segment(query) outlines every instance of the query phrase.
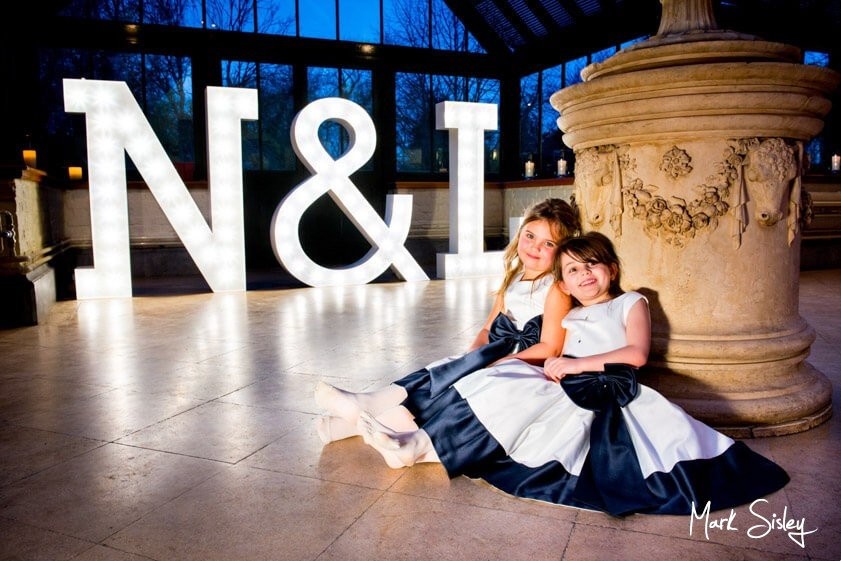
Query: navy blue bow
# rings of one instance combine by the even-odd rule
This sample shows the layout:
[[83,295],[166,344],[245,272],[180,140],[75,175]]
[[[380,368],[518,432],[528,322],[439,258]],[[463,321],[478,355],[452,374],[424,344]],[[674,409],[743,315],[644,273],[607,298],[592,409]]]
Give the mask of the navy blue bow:
[[639,387],[635,376],[636,369],[629,365],[623,364],[605,364],[605,370],[601,372],[585,372],[580,374],[564,376],[561,381],[563,389],[573,402],[580,407],[594,411],[602,411],[614,404],[623,407],[632,401],[639,393]]
[[640,389],[636,379],[636,368],[625,364],[605,364],[605,372],[587,372],[562,378],[561,385],[569,397],[577,406],[596,412],[590,431],[590,450],[578,478],[574,493],[575,499],[596,509],[605,511],[615,516],[620,516],[656,507],[660,501],[640,482],[644,481],[637,456],[621,409],[636,398]]
[[465,354],[458,358],[443,364],[429,368],[430,380],[430,391],[432,398],[466,375],[488,365],[509,354],[519,345],[520,350],[530,347],[540,341],[540,337],[542,322],[542,315],[533,317],[525,323],[522,330],[517,330],[515,323],[506,315],[500,312],[494,320],[489,333],[489,343]]

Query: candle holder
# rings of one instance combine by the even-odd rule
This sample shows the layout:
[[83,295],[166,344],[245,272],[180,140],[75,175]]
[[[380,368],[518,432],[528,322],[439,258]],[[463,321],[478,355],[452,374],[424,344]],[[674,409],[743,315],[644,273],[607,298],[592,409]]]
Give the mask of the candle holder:
[[833,154],[831,157],[830,171],[835,174],[841,172],[841,155],[837,154]]
[[535,177],[535,164],[531,159],[525,162],[524,178],[531,179]]
[[32,149],[24,149],[22,152],[23,161],[26,166],[30,168],[37,168],[37,154],[36,150]]

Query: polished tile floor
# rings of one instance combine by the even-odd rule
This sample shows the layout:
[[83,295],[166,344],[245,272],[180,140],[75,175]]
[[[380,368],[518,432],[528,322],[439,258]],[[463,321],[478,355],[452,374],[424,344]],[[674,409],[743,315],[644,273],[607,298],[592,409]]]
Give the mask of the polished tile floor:
[[[782,464],[793,478],[789,485],[750,512],[746,506],[707,536],[697,521],[690,536],[691,517],[637,515],[619,521],[600,514],[515,499],[464,478],[449,481],[441,467],[429,464],[393,471],[357,438],[322,447],[312,425],[318,413],[311,393],[321,376],[354,390],[377,386],[431,360],[463,349],[485,317],[491,282],[450,280],[411,284],[387,283],[340,289],[291,288],[232,294],[183,291],[167,295],[167,287],[137,287],[133,300],[61,301],[42,325],[0,332],[0,560],[340,560],[628,560],[841,560],[841,417],[802,434],[749,441],[750,446]],[[833,380],[835,404],[841,401],[841,270],[803,272],[800,311],[818,333],[809,361]],[[804,548],[779,529],[758,535],[773,513],[794,523],[804,520]]]

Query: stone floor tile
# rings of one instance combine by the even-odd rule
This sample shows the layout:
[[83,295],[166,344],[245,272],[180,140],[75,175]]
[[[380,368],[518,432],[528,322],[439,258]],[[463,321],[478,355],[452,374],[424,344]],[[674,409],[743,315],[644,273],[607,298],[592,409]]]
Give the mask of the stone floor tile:
[[3,452],[0,458],[0,487],[25,478],[50,467],[103,445],[103,442],[46,431],[5,424],[0,426],[0,448]]
[[14,423],[24,426],[107,441],[111,441],[127,435],[200,405],[200,401],[174,395],[154,395],[118,388],[81,399],[74,399],[67,402],[60,398],[55,402],[41,402],[33,405],[29,412],[20,415],[13,419]]
[[388,491],[475,506],[550,518],[557,520],[574,521],[578,513],[576,509],[513,497],[479,480],[471,480],[465,477],[450,479],[445,470],[440,464],[419,464],[407,469]]
[[133,433],[118,441],[123,444],[231,463],[235,463],[261,449],[310,417],[294,412],[213,401],[171,417]]
[[121,529],[151,510],[172,500],[219,471],[223,467],[215,462],[112,444],[108,444],[50,468],[24,480],[4,487],[0,496],[0,516],[96,543]]
[[746,539],[745,547],[734,547],[711,542],[674,538],[657,534],[607,528],[577,523],[562,557],[563,561],[576,561],[584,559],[591,561],[627,561],[631,559],[643,559],[647,561],[673,561],[679,559],[699,561],[804,561],[810,558],[804,553],[798,554],[779,554],[756,548],[757,544]]
[[825,462],[826,469],[800,478],[793,478],[792,482],[783,490],[792,506],[789,513],[789,518],[805,519],[804,529],[809,530],[817,529],[813,534],[805,536],[806,549],[813,558],[841,560],[841,524],[838,519],[838,505],[841,505],[841,487],[839,480],[838,456],[834,460]]
[[220,397],[218,401],[243,405],[265,407],[311,413],[319,413],[320,411],[316,405],[313,397],[314,389],[319,378],[287,372],[281,372],[268,376]]
[[85,541],[53,531],[43,529],[22,523],[0,516],[0,559],[11,561],[60,561],[72,559],[76,559],[79,554],[92,546],[90,542]]
[[201,560],[206,561],[241,559],[251,561],[300,561],[313,560],[351,525],[381,495],[381,491],[254,469],[230,467],[218,475],[145,516],[107,540],[106,545],[161,561]]
[[148,557],[136,555],[131,553],[124,552],[111,547],[101,545],[97,545],[87,550],[80,555],[73,558],[73,561],[149,561]]
[[365,444],[359,436],[323,445],[317,435],[315,425],[315,417],[311,417],[308,422],[296,427],[288,433],[243,461],[241,465],[330,481],[378,489],[387,489],[402,476],[405,470],[393,470],[385,466],[381,456],[373,449]]
[[499,510],[387,492],[319,557],[319,561],[368,561],[372,559],[458,561],[469,559],[516,561],[546,561],[559,559],[565,547],[572,527],[572,523]]

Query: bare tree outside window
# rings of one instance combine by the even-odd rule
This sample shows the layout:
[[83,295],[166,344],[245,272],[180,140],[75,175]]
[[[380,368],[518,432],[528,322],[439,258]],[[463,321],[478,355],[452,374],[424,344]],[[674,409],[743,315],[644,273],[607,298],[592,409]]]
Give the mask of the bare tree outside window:
[[[404,172],[439,173],[448,171],[449,153],[448,132],[435,129],[435,105],[442,101],[462,101],[488,103],[499,103],[499,80],[463,76],[398,73],[396,77],[396,151],[397,169]],[[475,48],[475,41],[463,25],[442,0],[391,0],[386,13],[386,43],[464,52]],[[491,172],[498,172],[498,133],[487,133],[486,138],[487,163]]]
[[217,29],[248,32],[253,32],[255,19],[254,0],[206,0],[206,27],[210,29]]

